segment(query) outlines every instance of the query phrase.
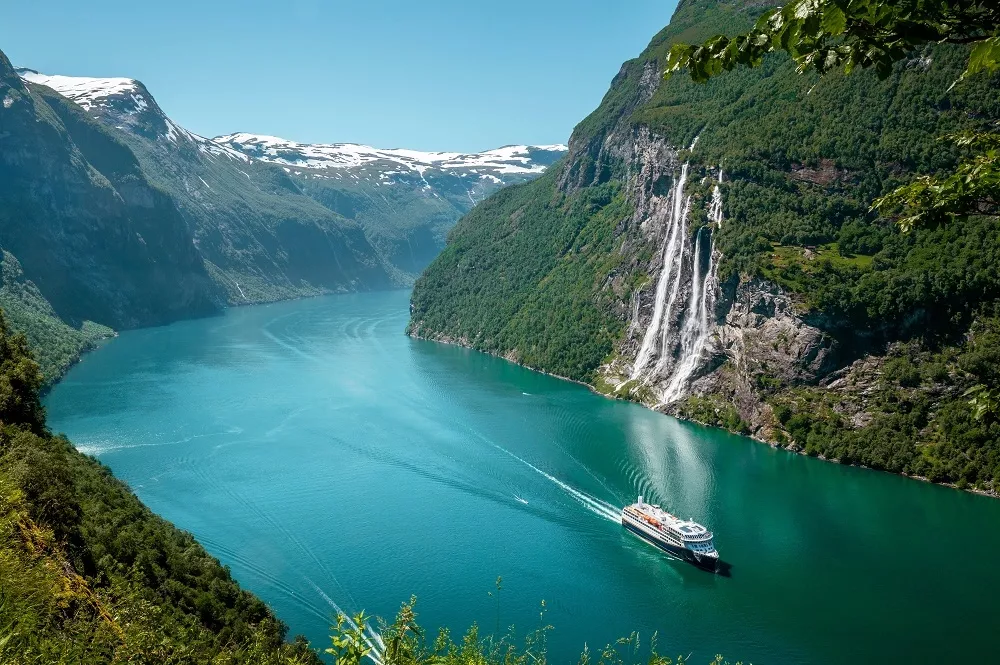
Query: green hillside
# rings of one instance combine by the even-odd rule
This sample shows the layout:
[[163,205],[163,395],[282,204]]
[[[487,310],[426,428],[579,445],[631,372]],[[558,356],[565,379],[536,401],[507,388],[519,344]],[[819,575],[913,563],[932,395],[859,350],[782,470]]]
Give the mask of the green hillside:
[[[996,424],[975,418],[963,392],[993,371],[968,358],[993,354],[993,320],[1000,291],[1000,241],[995,218],[974,218],[956,226],[905,233],[869,212],[871,201],[917,175],[950,168],[958,151],[937,137],[957,130],[989,128],[1000,119],[999,78],[981,75],[955,85],[969,55],[964,47],[932,46],[913,53],[882,82],[871,72],[797,75],[788,57],[770,56],[760,68],[734,71],[700,86],[679,75],[664,82],[661,75],[670,45],[745,30],[769,4],[739,0],[682,0],[671,22],[638,58],[625,63],[599,108],[576,127],[565,163],[537,182],[495,195],[458,223],[444,252],[416,283],[410,333],[459,342],[612,391],[619,386],[606,382],[607,367],[635,353],[630,322],[637,289],[647,294],[658,243],[633,215],[640,194],[668,190],[682,161],[690,160],[691,236],[705,223],[711,185],[722,167],[723,224],[712,233],[719,253],[719,298],[713,320],[722,325],[739,295],[762,284],[775,285],[791,296],[802,325],[818,328],[832,351],[818,375],[799,380],[763,363],[737,366],[722,348],[700,370],[711,379],[670,411],[828,457],[889,470],[989,488],[1000,476]],[[618,395],[656,404],[647,394],[625,390]],[[896,371],[910,365],[901,384]],[[860,371],[865,358],[877,369]],[[773,339],[775,350],[788,341]]]

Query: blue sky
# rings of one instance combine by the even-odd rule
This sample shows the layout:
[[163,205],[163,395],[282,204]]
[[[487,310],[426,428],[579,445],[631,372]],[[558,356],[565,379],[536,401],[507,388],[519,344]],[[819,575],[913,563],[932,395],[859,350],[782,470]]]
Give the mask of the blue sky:
[[512,143],[553,143],[566,141],[574,125],[597,105],[623,61],[638,54],[670,17],[677,0],[424,0],[272,0],[220,1],[51,0],[7,3],[0,27],[0,47],[16,65],[58,74],[133,77],[144,82],[170,117],[192,131],[209,136],[240,131],[269,134],[306,142],[353,142],[427,150],[475,151]]

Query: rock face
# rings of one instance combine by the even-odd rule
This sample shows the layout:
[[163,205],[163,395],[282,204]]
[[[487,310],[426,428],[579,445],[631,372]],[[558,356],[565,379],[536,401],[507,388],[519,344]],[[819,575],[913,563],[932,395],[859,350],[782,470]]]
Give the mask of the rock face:
[[[815,385],[836,367],[836,343],[828,334],[804,321],[789,296],[774,285],[756,278],[730,285],[733,296],[719,301],[720,319],[712,332],[713,355],[700,369],[704,373],[689,386],[690,394],[698,396],[715,395],[732,404],[754,434],[766,437],[764,430],[773,420],[769,408],[761,399],[761,389],[768,381],[784,386]],[[680,414],[675,403],[669,407],[671,413]]]
[[209,277],[184,218],[169,196],[147,179],[133,153],[118,138],[85,115],[77,106],[46,88],[31,89],[18,77],[4,54],[0,55],[0,246],[14,256],[62,319],[76,326],[88,319],[118,328],[158,324],[184,317],[203,315],[217,310],[221,295]]

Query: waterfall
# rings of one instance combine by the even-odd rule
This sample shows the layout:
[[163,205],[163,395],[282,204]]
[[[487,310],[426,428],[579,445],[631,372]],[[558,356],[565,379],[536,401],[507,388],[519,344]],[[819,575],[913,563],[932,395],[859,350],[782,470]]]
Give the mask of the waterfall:
[[682,263],[684,247],[686,243],[686,218],[689,211],[690,198],[685,202],[684,193],[688,172],[688,162],[682,166],[680,177],[675,183],[670,196],[670,208],[667,231],[664,238],[663,259],[663,266],[659,276],[655,292],[653,316],[646,331],[634,364],[631,379],[638,378],[650,360],[661,328],[666,329],[670,325],[669,314],[665,321],[664,312],[667,296],[667,289],[672,277],[676,273],[674,281],[679,281],[683,267]]
[[[661,326],[660,335],[659,358],[654,373],[658,374],[662,372],[669,356],[672,315],[681,289],[683,273],[683,263],[685,252],[686,242],[682,242],[674,276],[673,286],[666,307],[664,319],[665,325]],[[686,223],[690,210],[690,197],[688,197],[682,218],[682,237],[687,238],[687,227]]]
[[[662,404],[674,402],[684,395],[689,383],[701,364],[714,327],[712,316],[717,286],[713,231],[721,226],[723,220],[721,187],[723,174],[720,167],[707,212],[709,224],[699,229],[693,240],[693,251],[688,259],[688,221],[691,205],[691,196],[683,196],[688,174],[688,164],[684,164],[670,196],[670,211],[662,253],[662,267],[657,281],[652,318],[646,330],[631,373],[631,380],[642,379],[642,385],[657,385],[661,390],[659,398]],[[655,357],[656,362],[653,368],[648,367]],[[638,322],[638,310],[633,320]]]
[[[696,236],[694,268],[692,279],[692,291],[687,312],[681,333],[679,362],[674,371],[662,398],[663,403],[670,403],[680,398],[691,376],[697,368],[711,331],[711,323],[709,315],[710,303],[713,299],[714,283],[713,249],[710,227],[701,227]],[[703,268],[703,238],[708,235],[708,251],[707,268]]]
[[712,198],[708,213],[710,223],[714,224],[716,228],[721,228],[723,217],[722,205],[723,205],[720,186],[723,181],[723,169],[720,167],[716,183],[713,188]]

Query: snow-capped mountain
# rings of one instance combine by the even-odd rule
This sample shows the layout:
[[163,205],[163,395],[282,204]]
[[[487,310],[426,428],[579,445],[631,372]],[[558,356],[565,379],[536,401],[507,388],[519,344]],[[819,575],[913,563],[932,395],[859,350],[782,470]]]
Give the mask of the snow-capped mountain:
[[280,167],[262,162],[184,129],[166,115],[143,83],[132,79],[52,76],[21,68],[18,75],[30,84],[49,87],[77,104],[88,115],[116,133],[136,156],[145,174],[174,199],[185,218],[211,276],[224,291],[230,303],[258,302],[326,292],[386,287],[401,281],[369,242],[359,223],[348,220],[304,194]]
[[151,139],[161,137],[175,143],[181,141],[193,144],[203,153],[215,155],[226,155],[240,162],[248,161],[246,156],[186,130],[175,123],[165,114],[142,83],[134,79],[124,78],[101,78],[48,75],[26,68],[16,68],[17,73],[24,81],[49,87],[74,102],[94,117],[114,125],[116,129],[132,131]]
[[[443,247],[447,231],[476,203],[503,186],[535,178],[566,152],[566,145],[513,145],[471,154],[375,148],[356,144],[307,144],[264,135],[239,133],[208,139],[185,129],[166,116],[142,82],[128,78],[97,78],[48,75],[29,69],[17,70],[23,80],[51,88],[75,102],[91,116],[121,132],[147,170],[179,200],[180,207],[191,217],[197,240],[235,303],[298,294],[300,279],[288,271],[292,262],[276,243],[260,240],[260,234],[247,227],[257,222],[272,236],[279,226],[302,222],[331,224],[343,232],[352,221],[363,227],[365,239],[391,268],[397,281],[412,279]],[[262,262],[276,264],[274,268],[260,268]],[[246,285],[258,295],[247,296]],[[272,293],[275,280],[283,285]],[[247,251],[259,257],[247,260]]]
[[401,149],[379,149],[364,145],[346,143],[330,144],[305,144],[271,136],[241,133],[217,137],[215,141],[258,159],[299,169],[321,170],[354,168],[377,163],[394,164],[399,168],[420,172],[433,168],[449,172],[473,171],[487,178],[517,174],[522,175],[539,174],[568,149],[566,145],[548,145],[540,146],[512,145],[477,153],[429,152]]
[[217,143],[254,159],[282,167],[304,192],[333,210],[364,225],[370,239],[390,263],[414,277],[443,249],[447,233],[456,222],[477,203],[502,187],[535,178],[567,152],[565,145],[525,146],[507,146],[478,153],[426,152],[403,149],[382,149],[356,144],[306,144],[271,136],[241,133],[214,138]]

